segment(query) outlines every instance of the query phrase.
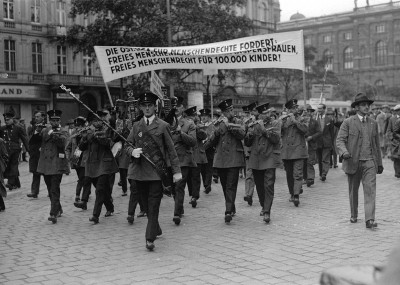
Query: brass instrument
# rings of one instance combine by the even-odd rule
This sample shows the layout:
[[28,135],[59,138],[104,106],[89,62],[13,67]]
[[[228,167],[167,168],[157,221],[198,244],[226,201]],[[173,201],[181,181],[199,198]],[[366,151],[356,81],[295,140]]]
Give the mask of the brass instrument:
[[212,123],[216,126],[218,126],[220,123],[224,122],[226,124],[228,123],[228,119],[224,116],[222,115],[214,122]]

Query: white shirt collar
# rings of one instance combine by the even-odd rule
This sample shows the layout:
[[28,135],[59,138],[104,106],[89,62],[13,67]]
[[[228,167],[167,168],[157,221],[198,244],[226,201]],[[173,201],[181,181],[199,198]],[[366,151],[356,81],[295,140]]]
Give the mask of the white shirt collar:
[[366,116],[364,117],[362,116],[357,113],[357,115],[362,123],[363,118],[365,118],[366,121]]
[[154,113],[152,116],[148,118],[146,116],[145,118],[145,122],[147,125],[147,119],[149,121],[149,125],[152,123],[155,118],[155,117]]

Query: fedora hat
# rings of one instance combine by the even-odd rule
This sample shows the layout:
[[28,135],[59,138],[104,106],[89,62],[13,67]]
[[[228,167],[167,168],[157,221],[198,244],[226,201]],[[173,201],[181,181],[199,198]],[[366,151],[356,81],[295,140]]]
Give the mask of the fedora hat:
[[367,95],[363,93],[359,93],[355,96],[354,101],[351,105],[352,109],[353,108],[359,104],[359,103],[364,102],[370,103],[368,104],[371,105],[374,101],[369,99]]

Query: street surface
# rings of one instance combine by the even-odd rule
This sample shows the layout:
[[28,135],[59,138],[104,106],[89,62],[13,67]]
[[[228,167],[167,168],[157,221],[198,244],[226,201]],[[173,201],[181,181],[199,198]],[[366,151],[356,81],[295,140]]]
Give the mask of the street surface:
[[28,164],[24,161],[20,166],[22,188],[11,192],[5,200],[6,211],[0,213],[0,284],[199,284],[318,284],[322,270],[336,266],[353,265],[384,265],[391,250],[398,244],[400,235],[399,208],[399,180],[394,177],[392,162],[386,158],[384,162],[385,172],[378,176],[376,217],[378,228],[373,231],[365,228],[362,188],[360,186],[359,221],[356,225],[349,222],[350,215],[347,184],[347,179],[341,168],[331,169],[325,183],[318,180],[311,188],[304,187],[298,208],[288,201],[289,197],[283,170],[278,168],[274,202],[269,225],[265,224],[259,215],[260,209],[255,191],[254,204],[250,208],[244,200],[244,179],[240,179],[236,204],[237,214],[229,226],[224,223],[224,199],[220,184],[213,184],[212,192],[207,195],[202,192],[197,208],[191,208],[187,194],[185,198],[185,215],[180,226],[173,224],[173,198],[164,197],[161,204],[160,223],[164,235],[155,241],[156,248],[153,253],[146,250],[144,236],[147,218],[136,218],[132,226],[126,221],[129,196],[121,197],[121,188],[115,184],[113,192],[115,212],[112,217],[105,218],[103,209],[99,224],[95,225],[87,220],[91,216],[94,200],[94,188],[86,212],[74,207],[76,172],[62,178],[61,199],[64,213],[55,225],[48,221],[50,205],[43,179],[38,200],[25,197],[30,191],[31,176],[28,172]]

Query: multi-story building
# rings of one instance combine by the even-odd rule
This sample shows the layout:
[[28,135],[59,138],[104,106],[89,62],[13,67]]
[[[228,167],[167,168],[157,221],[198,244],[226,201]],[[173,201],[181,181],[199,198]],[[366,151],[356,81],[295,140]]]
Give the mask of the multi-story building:
[[351,11],[343,13],[311,18],[307,18],[303,15],[298,13],[292,16],[290,21],[278,23],[277,30],[281,32],[300,30],[304,30],[304,40],[305,46],[314,46],[318,52],[317,59],[326,59],[328,68],[333,71],[340,80],[346,80],[353,84],[355,90],[360,91],[370,90],[375,99],[381,101],[391,101],[395,99],[387,93],[391,89],[400,85],[400,2],[387,1],[389,3],[362,7],[356,7]]

